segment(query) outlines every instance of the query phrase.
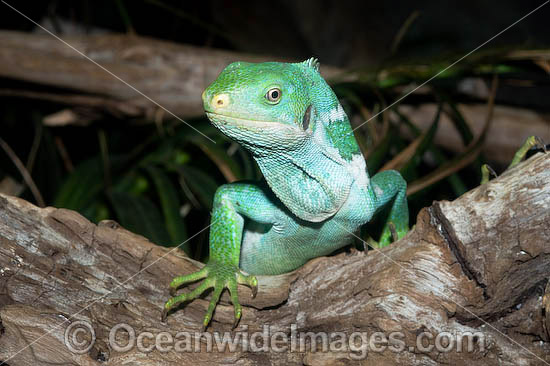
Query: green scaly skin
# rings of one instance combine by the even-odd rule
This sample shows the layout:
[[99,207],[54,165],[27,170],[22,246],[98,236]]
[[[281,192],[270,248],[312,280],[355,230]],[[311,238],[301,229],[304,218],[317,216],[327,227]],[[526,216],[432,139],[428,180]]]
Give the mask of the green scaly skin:
[[205,279],[195,290],[172,298],[164,305],[163,320],[169,311],[184,302],[194,299],[207,289],[214,287],[213,295],[202,325],[208,325],[224,287],[229,290],[235,311],[235,326],[243,313],[237,297],[237,283],[257,288],[256,275],[274,275],[293,271],[311,259],[328,254],[350,243],[353,232],[371,219],[373,215],[387,204],[392,205],[378,245],[385,246],[391,242],[393,227],[399,240],[408,232],[408,210],[406,198],[406,183],[396,171],[384,171],[370,178],[346,114],[334,93],[319,73],[319,65],[314,58],[300,63],[253,63],[237,62],[229,65],[203,93],[204,108],[209,119],[220,131],[241,144],[250,151],[261,169],[267,184],[255,182],[239,182],[220,186],[215,195],[210,232],[210,259],[204,268],[192,274],[175,278],[170,285],[172,293],[183,284]]

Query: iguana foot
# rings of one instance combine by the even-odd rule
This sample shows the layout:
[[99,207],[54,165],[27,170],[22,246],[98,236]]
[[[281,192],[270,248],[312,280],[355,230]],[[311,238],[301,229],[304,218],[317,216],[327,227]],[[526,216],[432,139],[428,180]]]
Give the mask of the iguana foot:
[[[170,284],[170,292],[173,297],[165,303],[162,315],[162,321],[164,322],[169,312],[181,304],[188,301],[195,299],[199,296],[206,290],[210,288],[214,288],[210,302],[205,316],[203,322],[202,330],[206,329],[212,317],[215,308],[224,289],[227,288],[230,293],[230,297],[234,307],[235,313],[235,320],[233,328],[237,326],[242,314],[242,308],[238,300],[237,285],[242,284],[246,285],[252,288],[252,296],[255,297],[257,292],[257,280],[255,276],[245,274],[236,266],[229,264],[211,261],[200,270],[191,274],[174,278]],[[199,286],[190,292],[175,296],[176,290],[181,286],[188,283],[194,282],[201,279],[205,279]]]
[[366,240],[362,240],[364,250],[366,255],[369,247],[375,249],[380,249],[389,245],[392,243],[397,241],[406,235],[407,232],[410,231],[407,227],[401,227],[399,231],[396,226],[393,222],[388,222],[386,226],[387,226],[380,238],[379,241],[375,241],[371,236],[368,236]]
[[491,174],[493,177],[497,177],[498,176],[496,172],[487,164],[483,164],[481,168],[482,177],[481,180],[480,184],[482,185],[488,182]]
[[406,235],[409,230],[408,227],[400,227],[398,230],[396,226],[393,222],[388,222],[386,226],[387,226],[382,233],[380,238],[377,244],[377,248],[381,248],[385,247],[389,245],[393,242],[397,241]]
[[530,149],[536,146],[540,146],[546,152],[546,148],[544,143],[539,137],[535,136],[531,136],[527,138],[527,139],[520,149],[516,152],[512,161],[507,169],[509,169],[521,162]]
[[[539,137],[535,136],[529,136],[525,142],[515,154],[513,159],[509,166],[505,169],[507,170],[511,168],[520,163],[532,147],[540,146],[542,150],[546,152],[546,147],[543,141]],[[489,176],[492,174],[495,178],[497,175],[492,168],[488,165],[484,164],[481,169],[482,175],[481,184],[486,184],[489,180]]]

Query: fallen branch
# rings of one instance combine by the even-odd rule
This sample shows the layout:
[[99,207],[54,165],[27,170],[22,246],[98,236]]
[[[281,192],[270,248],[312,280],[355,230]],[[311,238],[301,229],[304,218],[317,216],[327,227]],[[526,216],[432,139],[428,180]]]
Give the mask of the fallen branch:
[[[69,44],[88,57],[88,59],[50,35],[25,33],[12,31],[0,31],[0,77],[26,81],[60,89],[55,92],[51,90],[47,92],[7,89],[0,89],[0,95],[11,95],[50,100],[75,106],[102,108],[110,112],[128,116],[152,116],[159,107],[120,80],[124,81],[176,115],[182,117],[190,117],[204,114],[201,93],[229,63],[236,61],[258,62],[265,61],[284,61],[273,57],[253,55],[180,44],[132,35],[115,34],[61,37]],[[342,70],[323,65],[323,75],[328,78],[341,74]],[[92,63],[89,58],[101,65],[103,69]]]
[[[550,271],[550,154],[538,154],[496,179],[469,192],[453,202],[436,202],[419,214],[415,229],[401,241],[379,251],[345,253],[313,260],[294,273],[273,277],[260,277],[259,295],[252,301],[248,287],[240,288],[240,298],[245,305],[241,322],[235,330],[251,335],[269,325],[270,334],[280,331],[278,338],[295,334],[301,339],[307,338],[306,346],[277,352],[272,343],[264,352],[251,346],[262,347],[261,338],[250,341],[247,350],[241,341],[232,352],[229,347],[209,349],[207,336],[191,348],[147,351],[135,347],[123,352],[115,351],[108,336],[115,325],[123,323],[134,329],[136,335],[151,332],[153,339],[147,338],[145,343],[154,345],[154,337],[161,332],[167,332],[177,339],[177,332],[198,332],[208,303],[208,298],[193,301],[169,316],[166,325],[160,322],[162,304],[169,297],[168,283],[174,276],[195,271],[200,264],[184,258],[181,252],[161,247],[125,230],[112,221],[105,221],[96,226],[75,212],[51,207],[40,209],[21,199],[0,195],[0,359],[12,366],[53,364],[76,365],[103,365],[274,364],[287,365],[354,364],[356,356],[365,356],[369,364],[535,365],[550,361],[550,342],[544,329],[543,296]],[[339,348],[320,352],[323,332],[340,332],[349,338],[356,332],[365,332],[367,341],[397,334],[402,346],[398,351],[388,343],[380,353],[371,347],[367,353]],[[72,352],[64,342],[65,330],[77,321],[85,321],[95,329],[96,340],[90,350],[80,355]],[[473,350],[457,352],[455,342],[449,351],[422,348],[434,343],[441,332],[472,335]],[[234,312],[225,294],[208,331],[230,331]],[[120,346],[127,343],[128,334],[120,331],[115,338]],[[299,332],[314,332],[321,335],[313,340]],[[80,334],[77,340],[90,339]],[[354,337],[353,345],[362,339]]]

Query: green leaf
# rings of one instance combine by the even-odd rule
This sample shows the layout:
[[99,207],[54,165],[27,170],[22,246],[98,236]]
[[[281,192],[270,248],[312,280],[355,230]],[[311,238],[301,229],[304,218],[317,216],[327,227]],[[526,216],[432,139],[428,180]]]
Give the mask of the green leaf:
[[[450,112],[448,114],[458,132],[460,133],[464,146],[469,146],[474,139],[474,135],[471,130],[467,122],[455,103],[448,98],[447,102],[450,108]],[[476,172],[481,172],[482,161],[479,156],[475,158],[473,165]]]
[[440,92],[436,94],[448,105],[448,109],[444,109],[444,111],[450,118],[454,125],[454,126],[459,133],[462,139],[464,146],[467,146],[473,140],[474,136],[468,124],[456,105],[446,93]]
[[82,212],[95,200],[97,200],[102,191],[104,185],[103,178],[103,172],[100,158],[96,157],[85,161],[78,165],[65,181],[59,190],[54,201],[54,206],[66,208]]
[[366,161],[368,171],[371,176],[376,173],[383,164],[387,156],[392,145],[392,141],[395,135],[394,127],[390,125],[390,127],[385,135],[374,148],[373,150],[369,151]]
[[[458,174],[454,173],[447,178],[447,179],[456,196],[460,196],[467,191],[467,186],[463,181]],[[428,150],[433,154],[435,161],[438,166],[445,164],[448,160],[444,153],[434,144]],[[416,126],[404,115],[397,109],[395,111],[401,120],[411,131],[415,136],[419,136],[421,134],[421,130]]]
[[35,128],[34,133],[38,133],[42,130],[42,136],[39,143],[32,171],[32,176],[47,204],[51,204],[63,182],[64,169],[56,146],[55,139],[50,129],[45,127],[38,127],[42,125],[42,115],[36,116],[36,113],[33,113],[33,119],[35,123]]
[[219,185],[211,176],[196,168],[189,166],[175,168],[179,173],[180,177],[189,188],[195,195],[201,206],[211,211],[214,195]]
[[200,148],[215,164],[226,179],[229,182],[237,181],[242,179],[242,172],[240,167],[233,158],[229,156],[225,150],[203,138],[198,138],[198,137],[191,140],[191,142]]
[[[172,242],[172,246],[176,246],[183,242],[187,239],[187,233],[185,224],[180,215],[180,210],[181,204],[179,196],[174,186],[166,174],[160,169],[154,166],[147,166],[146,169],[153,182],[160,200],[166,228],[170,236]],[[188,253],[188,249],[187,243],[182,246],[182,249]]]
[[417,168],[422,161],[422,157],[427,150],[433,145],[432,143],[436,133],[441,114],[442,109],[442,105],[440,104],[437,111],[435,118],[430,127],[418,145],[414,154],[411,158],[400,170],[400,172],[406,181],[410,181],[416,178],[417,174]]
[[103,220],[109,219],[114,216],[111,213],[108,206],[105,202],[97,200],[80,212],[82,215],[88,218],[93,222],[97,223]]
[[116,220],[127,229],[131,231],[144,236],[154,243],[167,246],[172,242],[163,224],[163,220],[158,208],[146,197],[137,197],[127,193],[114,191],[107,195],[116,214]]
[[120,192],[125,192],[131,194],[135,196],[140,196],[145,194],[149,189],[151,185],[149,181],[145,175],[141,174],[136,170],[131,171],[118,178],[116,184],[112,187],[113,191]]

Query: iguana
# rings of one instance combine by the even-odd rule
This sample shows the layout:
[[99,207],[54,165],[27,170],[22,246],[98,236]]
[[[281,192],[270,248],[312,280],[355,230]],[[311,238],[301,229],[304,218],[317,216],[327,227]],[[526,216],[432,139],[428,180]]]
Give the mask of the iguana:
[[[397,171],[383,171],[369,178],[364,158],[358,146],[347,116],[333,91],[319,73],[319,63],[313,58],[300,63],[267,62],[263,63],[235,62],[226,67],[212,84],[201,94],[206,115],[220,131],[249,150],[259,166],[267,184],[255,182],[237,182],[220,186],[215,193],[210,231],[210,253],[208,263],[197,272],[175,278],[170,285],[172,297],[164,305],[163,321],[169,311],[182,303],[196,298],[209,288],[213,288],[212,296],[202,326],[208,325],[221,294],[225,287],[229,290],[235,313],[235,327],[241,316],[242,310],[237,293],[237,284],[249,285],[256,293],[257,283],[256,275],[275,275],[293,271],[313,258],[326,255],[350,243],[352,234],[386,205],[391,205],[379,242],[380,246],[387,246],[392,240],[392,230],[399,240],[407,233],[409,217],[406,196],[406,183]],[[175,296],[175,290],[182,285],[202,279],[202,283],[192,291]]]

